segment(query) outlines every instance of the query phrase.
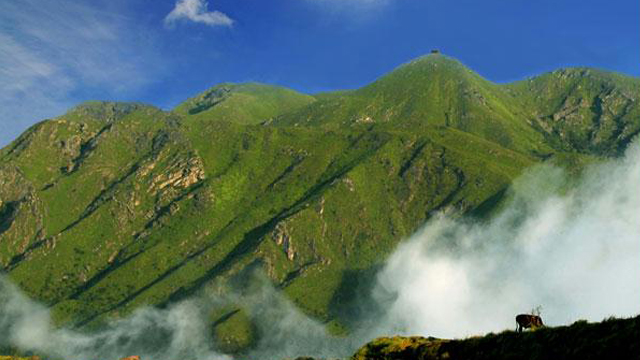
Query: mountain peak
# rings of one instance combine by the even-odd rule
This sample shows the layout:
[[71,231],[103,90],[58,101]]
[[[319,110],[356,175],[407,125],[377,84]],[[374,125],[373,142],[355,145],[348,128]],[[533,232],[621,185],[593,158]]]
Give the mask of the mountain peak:
[[466,88],[484,86],[491,83],[471,70],[456,59],[437,52],[424,55],[405,63],[358,91],[363,94],[384,93],[395,96],[399,91],[406,96],[424,93],[426,91],[430,93],[435,89],[438,94],[451,93],[453,87],[462,87]]
[[454,128],[497,143],[506,148],[519,149],[524,142],[517,140],[523,137],[537,138],[534,130],[515,120],[512,108],[502,104],[511,103],[507,93],[497,85],[490,82],[468,68],[454,58],[438,53],[431,53],[404,64],[365,87],[337,97],[323,99],[301,112],[289,115],[283,119],[283,123],[299,123],[302,119],[308,123],[321,124],[339,122],[343,124],[376,123],[397,128],[415,128],[425,126],[441,126]]
[[481,77],[471,70],[455,58],[443,54],[438,52],[434,53],[432,53],[421,56],[401,65],[388,74],[387,76],[397,75],[406,72],[411,76],[431,74],[435,72],[448,74],[450,76],[458,76],[462,74],[472,75],[477,77]]

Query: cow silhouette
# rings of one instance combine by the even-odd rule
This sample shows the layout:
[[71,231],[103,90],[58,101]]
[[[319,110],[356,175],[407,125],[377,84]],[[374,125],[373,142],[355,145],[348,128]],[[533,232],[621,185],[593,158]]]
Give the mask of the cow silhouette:
[[516,331],[521,333],[523,328],[527,329],[530,328],[534,329],[540,327],[544,326],[541,317],[537,315],[523,314],[516,315],[516,319],[517,327]]

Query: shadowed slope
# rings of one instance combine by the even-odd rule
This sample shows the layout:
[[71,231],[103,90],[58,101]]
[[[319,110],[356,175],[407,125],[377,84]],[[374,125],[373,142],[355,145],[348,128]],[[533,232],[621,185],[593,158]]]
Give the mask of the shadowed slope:
[[629,319],[609,319],[599,323],[590,323],[579,321],[569,326],[541,328],[535,331],[519,334],[512,331],[461,340],[445,340],[433,338],[413,337],[393,337],[376,339],[363,347],[352,356],[352,360],[406,360],[410,359],[423,360],[447,359],[452,360],[475,359],[489,359],[493,360],[510,359],[634,359],[640,358],[640,346],[637,340],[640,335],[640,316]]

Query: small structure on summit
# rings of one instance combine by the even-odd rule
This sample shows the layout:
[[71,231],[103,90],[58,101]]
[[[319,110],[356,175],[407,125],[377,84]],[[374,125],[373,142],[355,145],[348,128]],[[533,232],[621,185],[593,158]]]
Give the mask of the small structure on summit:
[[431,52],[431,54],[440,54],[440,50],[436,49],[432,49]]

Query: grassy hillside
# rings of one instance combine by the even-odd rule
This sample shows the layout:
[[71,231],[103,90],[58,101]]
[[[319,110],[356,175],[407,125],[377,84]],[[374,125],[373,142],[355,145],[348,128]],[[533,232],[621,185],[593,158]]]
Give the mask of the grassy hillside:
[[640,130],[639,79],[605,71],[585,68],[563,69],[523,81],[504,85],[494,84],[475,73],[456,60],[440,54],[429,54],[403,65],[369,85],[357,90],[324,94],[314,103],[295,111],[286,113],[278,118],[277,124],[319,126],[330,128],[368,124],[382,125],[390,128],[410,130],[427,126],[447,126],[479,136],[508,148],[541,156],[557,151],[577,151],[583,153],[618,154]]
[[508,90],[527,112],[526,116],[530,124],[545,137],[547,143],[557,149],[587,153],[596,153],[612,155],[620,154],[629,142],[640,130],[640,108],[638,104],[640,89],[640,83],[638,79],[600,70],[584,68],[574,68],[555,71],[538,77],[508,85]]
[[281,116],[278,122],[282,124],[292,124],[337,127],[361,124],[378,124],[390,128],[408,130],[433,126],[445,126],[468,132],[512,149],[546,151],[547,147],[542,141],[542,136],[516,116],[517,106],[504,88],[490,82],[475,73],[456,60],[439,54],[432,54],[417,59],[403,65],[364,88],[334,96],[325,95],[317,102],[307,107]]
[[351,360],[403,360],[407,359],[426,360],[448,359],[453,360],[476,359],[490,359],[494,360],[511,359],[634,359],[640,358],[640,345],[637,340],[640,336],[640,316],[629,319],[609,319],[599,323],[590,323],[579,321],[569,326],[543,328],[530,332],[518,333],[511,331],[460,340],[445,340],[433,338],[413,337],[389,337],[377,339],[365,345],[352,356]]
[[[437,54],[410,62],[361,90],[309,96],[286,89],[261,84],[219,85],[167,112],[142,104],[91,102],[78,106],[61,117],[36,124],[0,152],[0,267],[29,295],[51,306],[57,322],[94,327],[107,319],[124,315],[143,304],[164,305],[187,297],[205,288],[229,283],[258,267],[300,308],[341,332],[348,330],[348,321],[342,316],[352,300],[356,286],[373,273],[395,246],[437,211],[486,216],[499,203],[505,188],[526,168],[540,161],[552,161],[578,170],[582,164],[617,154],[638,130],[637,79],[601,72],[580,76],[578,85],[555,73],[512,85],[494,85],[453,60]],[[235,307],[211,315],[221,337],[250,328],[249,319]],[[578,100],[606,108],[588,107],[574,113],[564,111],[563,105]]]
[[175,113],[186,116],[191,121],[214,118],[244,124],[256,124],[270,120],[279,115],[306,106],[315,100],[312,96],[299,93],[286,88],[258,83],[235,84],[225,83],[216,86],[180,104],[174,109]]

